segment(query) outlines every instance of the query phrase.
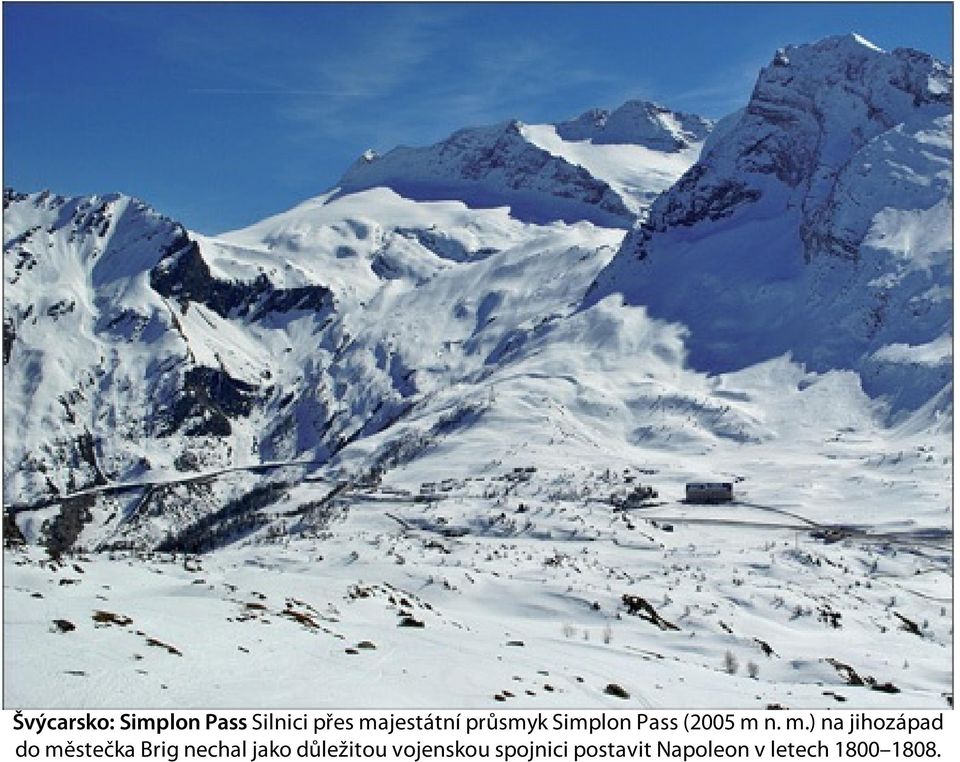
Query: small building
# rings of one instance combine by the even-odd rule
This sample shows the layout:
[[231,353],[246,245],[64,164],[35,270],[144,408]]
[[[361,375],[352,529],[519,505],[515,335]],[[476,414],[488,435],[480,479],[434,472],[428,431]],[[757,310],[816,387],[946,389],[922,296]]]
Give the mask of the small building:
[[621,493],[613,493],[609,501],[615,506],[621,509],[629,509],[647,507],[649,501],[658,498],[658,491],[651,486],[641,484],[637,484],[630,492],[625,495]]
[[733,490],[733,483],[729,482],[695,482],[686,484],[686,490],[685,495],[687,503],[712,503],[729,502],[734,499]]

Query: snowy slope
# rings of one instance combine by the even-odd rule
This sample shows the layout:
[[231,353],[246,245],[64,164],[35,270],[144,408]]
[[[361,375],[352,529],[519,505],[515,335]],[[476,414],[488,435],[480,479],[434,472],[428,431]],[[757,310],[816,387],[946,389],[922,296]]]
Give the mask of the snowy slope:
[[657,104],[636,100],[627,102],[615,110],[593,109],[574,119],[552,125],[520,125],[520,131],[524,138],[536,146],[585,169],[592,175],[607,182],[636,216],[644,218],[653,200],[677,181],[682,174],[696,162],[705,140],[711,133],[715,123],[699,116],[672,111]]
[[[748,107],[717,124],[637,102],[556,125],[509,124],[464,130],[431,147],[361,158],[337,189],[245,229],[214,237],[196,235],[131,198],[5,193],[4,257],[5,511],[5,556],[5,703],[21,706],[230,706],[429,706],[943,706],[951,699],[952,377],[951,71],[912,50],[884,53],[851,36],[782,51],[762,73]],[[730,506],[696,506],[682,501],[686,481],[730,480],[738,500]],[[639,505],[626,500],[640,482],[660,493]],[[604,691],[611,682],[630,693],[626,701]],[[263,686],[263,662],[277,679]]]
[[540,148],[586,169],[590,174],[607,182],[633,214],[643,219],[656,197],[673,185],[682,174],[697,161],[702,143],[698,142],[672,151],[656,150],[640,144],[599,144],[586,140],[571,140],[562,138],[555,125],[522,125],[521,130],[525,138]]
[[[515,334],[571,309],[618,245],[623,232],[583,224],[540,227],[517,222],[503,210],[471,210],[459,202],[416,203],[381,188],[332,200],[322,198],[220,240],[193,236],[134,201],[10,196],[7,225],[31,232],[10,237],[8,256],[14,260],[5,295],[7,326],[7,430],[17,434],[6,454],[7,502],[23,503],[108,482],[126,482],[296,458],[324,462],[354,439],[372,434],[406,412],[416,399],[479,373]],[[73,224],[56,226],[69,209],[99,208],[108,235]],[[97,278],[112,258],[125,263],[124,278],[105,288]],[[119,241],[142,241],[126,260],[114,253]],[[138,215],[114,214],[110,203],[136,206]],[[63,303],[74,318],[68,323],[48,303]],[[78,336],[65,347],[60,337],[65,327]],[[544,275],[517,281],[517,272]]]
[[132,199],[117,196],[67,199],[46,193],[27,195],[10,193],[5,196],[5,288],[4,293],[5,429],[13,438],[4,455],[6,498],[12,502],[30,501],[46,494],[68,493],[93,485],[139,478],[150,472],[181,471],[259,461],[254,431],[242,423],[254,410],[275,404],[277,391],[269,373],[290,334],[315,334],[332,312],[331,291],[302,272],[268,273],[238,252],[226,269],[211,269],[194,239],[179,225]]
[[[352,440],[375,431],[405,412],[415,394],[453,382],[515,331],[556,316],[578,300],[594,271],[580,275],[553,252],[616,245],[620,232],[582,234],[580,224],[538,226],[529,222],[565,218],[625,226],[695,159],[695,149],[670,155],[641,147],[563,145],[594,173],[534,144],[518,122],[464,131],[429,149],[400,149],[373,163],[407,182],[433,177],[450,203],[428,202],[401,182],[399,188],[419,203],[379,186],[357,192],[358,185],[397,185],[381,174],[365,172],[366,158],[346,174],[341,188],[244,230],[215,239],[192,234],[137,202],[121,198],[64,199],[9,193],[5,221],[6,256],[12,267],[5,302],[5,353],[11,390],[5,414],[19,444],[6,452],[9,502],[32,502],[46,495],[70,493],[101,483],[154,478],[155,474],[227,468],[300,457],[324,461]],[[547,299],[524,299],[520,314],[496,321],[499,305],[508,292],[483,283],[485,269],[473,264],[521,245],[509,268],[535,273],[524,261],[542,257],[569,272],[560,294],[549,289]],[[73,354],[55,359],[60,371],[34,373],[28,356],[48,362],[59,315],[38,316],[51,307],[34,301],[41,282],[81,293]],[[453,267],[452,291],[488,288],[479,298],[461,297],[452,323],[435,324],[432,281]],[[370,302],[389,305],[414,298],[412,330],[388,335]],[[468,341],[469,360],[435,366],[434,357]],[[105,263],[123,259],[111,289],[102,286]],[[127,257],[120,253],[139,239],[147,242]],[[602,176],[608,173],[623,195],[616,194]],[[490,199],[510,206],[482,210]],[[126,421],[124,435],[116,436],[117,421]],[[143,214],[124,213],[126,203]],[[76,384],[86,376],[90,392]],[[37,269],[20,270],[36,259]]]
[[883,52],[853,34],[780,51],[760,75],[748,106],[717,129],[698,163],[653,204],[648,221],[630,235],[617,258],[598,281],[587,304],[619,292],[629,303],[645,305],[654,316],[681,322],[690,329],[690,362],[699,369],[717,372],[741,368],[787,352],[813,369],[854,368],[860,372],[870,394],[888,396],[896,408],[917,408],[951,378],[952,182],[952,70],[926,55],[908,50]]

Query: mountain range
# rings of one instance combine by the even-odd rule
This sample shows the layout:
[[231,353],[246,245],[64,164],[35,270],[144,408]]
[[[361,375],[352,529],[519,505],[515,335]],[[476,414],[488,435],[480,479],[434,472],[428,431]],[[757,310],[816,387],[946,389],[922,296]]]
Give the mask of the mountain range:
[[[4,494],[6,542],[62,553],[211,553],[240,565],[282,543],[312,542],[310,554],[344,551],[331,578],[353,580],[352,557],[390,536],[389,564],[403,565],[405,575],[438,577],[429,542],[448,552],[487,554],[487,575],[531,559],[554,596],[574,540],[585,543],[579,576],[551,616],[590,619],[577,602],[596,595],[598,617],[637,613],[608,581],[658,573],[634,560],[645,546],[690,569],[690,544],[720,542],[681,497],[684,483],[701,479],[734,483],[741,505],[738,523],[852,538],[834,591],[805,594],[832,612],[850,605],[851,650],[872,631],[879,595],[853,603],[851,567],[871,568],[879,543],[941,542],[951,525],[952,335],[952,68],[916,50],[883,51],[855,34],[779,50],[760,74],[746,107],[716,122],[639,100],[553,124],[504,123],[460,130],[435,145],[365,153],[324,194],[241,230],[210,237],[189,230],[139,200],[117,194],[69,198],[44,192],[4,191]],[[779,636],[802,652],[787,621],[760,636],[754,588],[742,601],[725,588],[723,605],[751,637],[710,627],[703,654]],[[945,631],[920,635],[920,673],[896,677],[910,706],[940,699]],[[832,700],[811,687],[828,675],[850,686],[849,672],[808,654],[809,671],[778,668],[761,693],[769,705],[788,683],[804,706]],[[641,479],[661,495],[646,535],[616,507]],[[786,565],[815,563],[759,533],[745,542],[759,558]],[[887,629],[914,645],[894,618],[919,622],[924,602],[896,587],[901,608],[886,607]],[[932,595],[949,586],[949,552],[925,548]],[[695,616],[673,604],[678,583],[656,593],[665,622]],[[918,562],[904,550],[885,585],[913,572]],[[682,673],[693,683],[714,678],[689,662]],[[873,673],[892,669],[889,654],[869,663]],[[867,688],[866,704],[890,694]],[[727,698],[753,691],[738,681]],[[723,557],[723,572],[746,561]],[[417,693],[412,703],[445,694]]]

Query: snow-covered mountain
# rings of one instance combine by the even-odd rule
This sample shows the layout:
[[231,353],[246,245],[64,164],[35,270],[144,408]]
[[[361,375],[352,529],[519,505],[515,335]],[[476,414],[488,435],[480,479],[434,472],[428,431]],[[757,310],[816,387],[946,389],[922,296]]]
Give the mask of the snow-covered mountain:
[[[527,125],[515,120],[487,127],[463,129],[434,145],[424,148],[398,147],[382,156],[371,150],[358,159],[338,183],[340,194],[376,187],[388,187],[413,200],[459,199],[474,207],[509,205],[514,218],[536,223],[585,220],[612,227],[628,227],[638,215],[642,216],[653,199],[694,163],[713,123],[699,117],[676,113],[652,104],[633,100],[613,112],[592,111],[578,119],[553,125]],[[576,128],[591,114],[596,114],[592,129]]]
[[607,183],[590,175],[587,171],[528,142],[524,137],[519,122],[512,121],[490,127],[463,129],[429,148],[396,148],[382,156],[369,152],[356,161],[339,182],[342,192],[349,193],[373,187],[388,187],[413,200],[465,199],[472,206],[510,205],[515,216],[533,222],[586,219],[612,226],[627,227],[633,217],[622,201]]
[[[5,605],[8,704],[89,703],[89,674],[140,704],[224,705],[250,695],[243,659],[270,658],[276,687],[256,686],[261,705],[317,703],[297,654],[307,648],[330,679],[330,704],[622,705],[613,683],[645,705],[940,705],[949,689],[952,376],[952,69],[916,51],[883,52],[854,35],[781,50],[761,73],[747,107],[717,123],[638,101],[555,124],[506,123],[460,131],[435,145],[362,156],[331,191],[242,230],[203,237],[127,196],[64,198],[47,193],[4,193],[4,536],[29,548],[7,554]],[[739,501],[720,508],[684,504],[684,483],[702,479],[730,481]],[[357,695],[355,680],[336,681],[378,648],[377,693]],[[128,679],[129,649],[149,651],[141,678]],[[276,641],[242,631],[247,621],[275,623]],[[76,568],[55,560],[72,551]],[[208,645],[193,639],[199,621]]]
[[5,449],[7,502],[29,503],[99,485],[190,474],[293,459],[324,463],[346,446],[393,424],[415,405],[468,379],[473,383],[538,325],[571,310],[618,244],[623,233],[583,223],[542,227],[520,223],[502,210],[472,210],[460,202],[413,202],[383,188],[332,199],[322,197],[244,230],[215,239],[194,235],[130,198],[65,199],[45,194],[7,194],[8,258],[5,335],[6,426],[13,445]]
[[672,111],[658,104],[639,100],[631,100],[612,111],[604,109],[591,109],[574,119],[558,123],[555,128],[558,135],[567,141],[589,141],[595,145],[640,145],[653,150],[668,152],[676,152],[696,146],[705,140],[714,126],[713,121],[696,115]]
[[[397,149],[380,158],[362,157],[333,191],[246,229],[214,239],[191,233],[135,200],[117,196],[67,199],[47,193],[5,195],[6,287],[4,343],[7,429],[19,444],[5,450],[8,502],[28,503],[102,484],[300,458],[324,463],[346,445],[390,425],[424,395],[458,382],[539,322],[554,320],[580,299],[598,264],[617,244],[625,226],[695,161],[698,147],[670,154],[638,146],[592,146],[547,139],[545,129],[513,123],[462,131],[427,149]],[[496,270],[506,259],[524,278],[504,290]],[[448,322],[434,322],[439,298],[454,304]],[[548,278],[527,281],[550,256],[556,269]],[[78,337],[54,352],[67,322]],[[438,364],[435,357],[450,353],[460,356]],[[485,208],[495,202],[509,203],[509,210]],[[614,227],[601,229],[585,223],[600,220]],[[384,313],[403,305],[399,320]],[[550,145],[541,148],[531,133]]]
[[646,222],[630,234],[617,258],[599,278],[587,305],[615,292],[658,317],[687,325],[691,365],[710,372],[726,372],[789,352],[811,369],[850,368],[857,370],[868,393],[889,396],[897,407],[917,408],[947,384],[952,376],[952,69],[928,56],[911,50],[882,51],[854,34],[780,51],[760,75],[747,107],[723,121],[708,140],[698,163],[654,203]]
[[277,334],[289,335],[289,322],[312,335],[321,332],[334,310],[331,292],[304,272],[273,266],[268,273],[248,257],[215,258],[223,250],[213,245],[202,254],[198,242],[179,225],[133,199],[117,196],[66,199],[48,194],[5,194],[5,431],[16,444],[5,451],[5,484],[8,500],[69,493],[99,483],[131,481],[146,474],[224,466],[259,458],[255,436],[244,424],[258,410],[274,419],[282,397],[272,379]]

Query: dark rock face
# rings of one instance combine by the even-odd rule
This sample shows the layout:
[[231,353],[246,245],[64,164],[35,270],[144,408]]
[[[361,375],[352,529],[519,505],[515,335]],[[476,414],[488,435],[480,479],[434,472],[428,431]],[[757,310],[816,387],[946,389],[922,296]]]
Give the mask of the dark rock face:
[[573,119],[555,124],[557,134],[565,140],[574,141],[591,140],[603,129],[610,115],[610,110],[594,108],[587,111]]
[[12,188],[6,187],[3,190],[3,208],[6,210],[12,203],[21,202],[27,200],[29,196],[25,193],[19,192]]
[[[160,295],[178,301],[185,310],[189,302],[200,303],[225,319],[240,319],[250,322],[264,321],[274,314],[285,316],[300,312],[313,312],[315,319],[328,318],[334,309],[332,292],[320,285],[277,289],[263,273],[251,281],[229,281],[214,277],[198,246],[181,227],[179,233],[164,250],[162,258],[150,272],[150,286]],[[249,416],[255,405],[265,402],[267,394],[258,386],[232,377],[226,370],[195,365],[185,371],[172,402],[160,418],[159,435],[168,436],[179,431],[191,437],[228,437],[232,432],[231,420]]]
[[704,166],[698,164],[688,171],[674,187],[676,194],[671,193],[657,209],[658,214],[645,225],[650,230],[665,230],[673,226],[689,227],[705,220],[716,220],[732,215],[740,206],[760,200],[761,192],[742,181],[724,178],[701,189],[700,183],[707,171]]
[[441,258],[459,262],[485,258],[498,252],[492,248],[482,248],[472,251],[467,249],[461,242],[441,231],[434,228],[401,227],[394,228],[395,233],[409,240],[413,240],[436,255]]
[[97,461],[96,451],[96,447],[93,436],[86,430],[77,438],[76,447],[82,461],[88,465],[94,477],[94,485],[102,485],[107,483]]
[[13,514],[8,511],[4,511],[2,528],[4,547],[8,548],[22,546],[26,541],[16,522]]
[[93,517],[91,510],[95,503],[95,498],[91,495],[85,495],[62,501],[58,515],[44,523],[42,530],[43,543],[51,554],[56,556],[74,547],[77,540],[85,525],[91,521]]
[[184,374],[181,388],[168,414],[163,420],[160,435],[170,435],[182,429],[187,436],[230,436],[231,430],[230,419],[249,415],[255,401],[258,387],[233,378],[225,371],[196,365]]
[[926,104],[934,104],[951,107],[953,102],[952,83],[952,69],[928,54],[917,50],[906,48],[897,48],[892,53],[900,65],[891,75],[889,80],[890,84],[911,96],[915,107],[919,107]]
[[333,306],[332,294],[324,286],[309,286],[287,289],[275,288],[263,273],[251,282],[227,281],[214,277],[202,256],[198,246],[181,227],[179,233],[164,250],[162,258],[150,272],[150,286],[162,296],[179,300],[182,304],[191,300],[202,304],[224,318],[238,317],[256,321],[273,312],[288,312],[294,310],[307,310],[319,313],[329,312]]
[[13,347],[14,342],[16,338],[16,327],[11,317],[4,316],[3,323],[2,345],[3,359],[4,366],[9,362]]

